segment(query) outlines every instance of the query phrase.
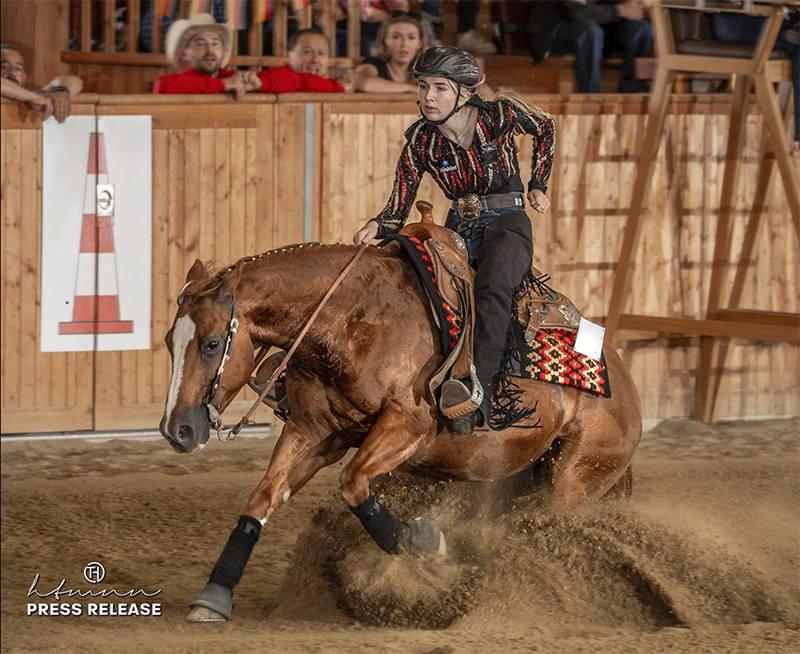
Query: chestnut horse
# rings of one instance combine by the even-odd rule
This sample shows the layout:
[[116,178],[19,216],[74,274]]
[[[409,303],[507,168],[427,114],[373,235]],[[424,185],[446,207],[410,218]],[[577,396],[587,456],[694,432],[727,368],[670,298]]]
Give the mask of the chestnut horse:
[[[370,481],[408,462],[416,472],[458,480],[488,480],[509,477],[529,467],[553,447],[546,502],[553,510],[564,510],[613,492],[629,496],[631,485],[630,463],[641,437],[641,410],[637,391],[617,352],[607,347],[605,352],[612,397],[600,397],[572,388],[526,379],[517,380],[528,406],[536,406],[537,428],[478,429],[470,437],[437,428],[437,406],[427,382],[443,360],[438,334],[423,287],[399,247],[368,248],[316,319],[286,369],[286,388],[292,412],[278,440],[264,478],[254,489],[206,586],[193,603],[189,621],[215,621],[231,618],[232,594],[264,524],[322,468],[341,460],[352,447],[358,450],[339,476],[342,496],[379,546],[390,553],[444,554],[445,540],[431,516],[400,523],[370,493]],[[255,350],[267,344],[287,351],[329,287],[354,256],[356,246],[304,244],[246,258],[225,269],[214,271],[197,260],[188,273],[174,324],[165,338],[174,364],[160,431],[177,452],[195,452],[206,445],[211,429],[209,404],[224,409],[253,374]]]

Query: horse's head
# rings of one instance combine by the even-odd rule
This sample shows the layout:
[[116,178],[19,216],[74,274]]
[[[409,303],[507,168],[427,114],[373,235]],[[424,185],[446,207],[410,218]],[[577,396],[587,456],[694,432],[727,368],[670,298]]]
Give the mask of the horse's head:
[[202,448],[208,441],[212,424],[209,412],[222,411],[249,379],[254,367],[254,348],[246,325],[238,325],[235,294],[238,278],[233,274],[213,276],[200,260],[196,260],[186,277],[187,283],[179,297],[179,308],[172,326],[165,338],[172,360],[172,373],[164,415],[160,424],[161,433],[177,452],[192,452]]

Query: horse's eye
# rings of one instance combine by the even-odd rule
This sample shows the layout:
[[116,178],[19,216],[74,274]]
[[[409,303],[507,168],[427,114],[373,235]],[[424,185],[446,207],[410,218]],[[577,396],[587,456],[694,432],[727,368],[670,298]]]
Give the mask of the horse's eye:
[[204,346],[204,352],[211,354],[215,353],[219,349],[220,345],[220,340],[213,340],[207,342]]

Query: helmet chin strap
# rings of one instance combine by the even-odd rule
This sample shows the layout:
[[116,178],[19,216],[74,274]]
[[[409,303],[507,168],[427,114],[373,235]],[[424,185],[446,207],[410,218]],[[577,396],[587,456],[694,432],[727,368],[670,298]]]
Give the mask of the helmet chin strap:
[[419,101],[417,103],[421,115],[423,119],[434,126],[438,126],[443,124],[467,105],[468,101],[458,107],[458,100],[461,95],[461,84],[457,84],[457,88],[456,99],[457,97],[456,105],[453,109],[445,118],[438,120],[432,120],[425,116]]

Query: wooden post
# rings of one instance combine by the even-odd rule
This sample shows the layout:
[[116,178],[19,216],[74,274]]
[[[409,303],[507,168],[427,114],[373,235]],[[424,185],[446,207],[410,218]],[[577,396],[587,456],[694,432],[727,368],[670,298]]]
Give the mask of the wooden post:
[[288,13],[287,0],[276,0],[275,5],[275,13],[273,17],[273,35],[272,39],[273,51],[273,56],[285,57],[287,54],[287,19]]
[[[738,309],[742,300],[745,283],[752,257],[757,245],[766,200],[774,175],[775,157],[767,157],[768,152],[774,154],[779,145],[769,132],[765,120],[762,129],[762,140],[761,165],[750,215],[743,239],[743,243],[732,286],[730,298],[726,306],[729,311]],[[713,422],[717,419],[719,406],[717,401],[722,387],[724,370],[728,355],[730,342],[730,338],[720,338],[716,348],[716,363],[711,362],[709,369],[713,366],[714,374],[704,374],[703,368],[699,369],[695,403],[703,402],[706,422]],[[787,85],[783,106],[783,117],[785,126],[789,122],[791,104],[790,97],[791,88]],[[701,341],[701,358],[703,345]]]
[[605,326],[607,339],[613,344],[614,334],[619,325],[619,318],[629,287],[629,280],[634,254],[640,234],[644,208],[651,183],[655,157],[658,151],[670,96],[670,90],[674,77],[674,72],[660,65],[657,70],[655,84],[650,101],[648,122],[637,167],[637,172],[622,245],[615,273],[613,288]]
[[104,53],[112,53],[116,52],[115,17],[115,5],[114,0],[103,0],[102,5],[102,12]]
[[91,0],[81,0],[81,52],[91,52],[92,27],[92,4]]
[[[735,204],[741,158],[744,144],[744,136],[747,113],[747,97],[749,89],[749,81],[746,75],[731,76],[735,82],[728,142],[717,225],[711,277],[707,302],[706,319],[716,320],[722,293],[725,287],[727,267],[730,260],[730,217]],[[702,337],[701,342],[700,361],[698,365],[698,373],[693,414],[695,420],[706,422],[711,421],[712,405],[710,401],[711,378],[715,339],[711,337]]]
[[128,45],[127,52],[139,52],[138,44],[140,29],[140,13],[141,9],[140,0],[128,0],[128,10],[127,14],[128,26]]
[[360,0],[348,0],[348,6],[347,29],[347,56],[352,59],[356,59],[360,57],[360,27],[361,23],[360,10]]

